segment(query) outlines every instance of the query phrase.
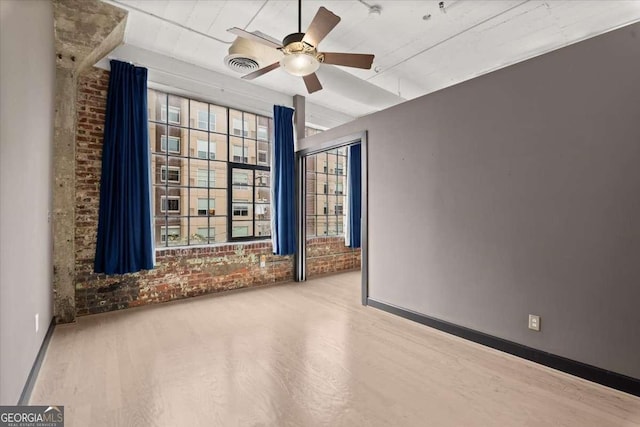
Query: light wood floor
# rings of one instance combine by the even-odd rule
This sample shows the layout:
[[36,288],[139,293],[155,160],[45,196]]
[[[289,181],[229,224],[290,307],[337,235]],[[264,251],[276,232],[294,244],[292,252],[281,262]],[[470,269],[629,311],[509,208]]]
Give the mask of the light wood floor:
[[595,427],[640,425],[640,398],[605,388],[359,304],[359,273],[349,273],[312,280],[305,284],[291,284],[214,297],[204,297],[156,306],[80,318],[75,325],[57,326],[31,398],[30,404],[64,404],[67,426],[180,426],[560,426]]

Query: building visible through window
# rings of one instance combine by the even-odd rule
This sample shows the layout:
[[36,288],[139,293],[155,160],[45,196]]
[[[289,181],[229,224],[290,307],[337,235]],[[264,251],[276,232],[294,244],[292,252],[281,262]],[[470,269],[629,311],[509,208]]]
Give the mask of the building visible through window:
[[[344,212],[346,180],[345,170],[346,160],[346,149],[344,147],[308,156],[306,160],[307,167],[306,184],[306,231],[308,237],[321,236],[335,236],[344,234]],[[306,132],[307,136],[320,131],[307,127]]]
[[149,137],[152,152],[153,208],[156,247],[198,245],[248,239],[267,238],[270,234],[270,173],[269,168],[273,122],[271,118],[149,89],[148,96]]

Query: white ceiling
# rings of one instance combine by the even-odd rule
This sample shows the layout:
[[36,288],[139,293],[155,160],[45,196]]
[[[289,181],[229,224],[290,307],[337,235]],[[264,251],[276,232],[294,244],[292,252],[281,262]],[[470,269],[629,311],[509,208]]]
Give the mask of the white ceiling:
[[[356,117],[423,95],[632,22],[640,21],[640,1],[518,0],[448,0],[443,13],[437,1],[338,0],[303,0],[302,26],[304,31],[319,7],[324,6],[341,17],[341,22],[320,44],[320,51],[331,51],[375,54],[374,69],[368,70],[322,65],[318,75],[324,87],[322,91],[307,95],[302,79],[291,76],[279,68],[247,84],[254,84],[288,95],[301,94],[307,96],[308,101]],[[240,75],[225,66],[223,59],[235,37],[225,30],[235,26],[251,31],[259,31],[280,40],[290,33],[297,31],[297,1],[267,0],[219,0],[110,0],[111,3],[129,10],[125,41],[126,45],[137,47],[236,78],[240,82]],[[381,15],[370,15],[367,4],[376,4],[382,7]]]

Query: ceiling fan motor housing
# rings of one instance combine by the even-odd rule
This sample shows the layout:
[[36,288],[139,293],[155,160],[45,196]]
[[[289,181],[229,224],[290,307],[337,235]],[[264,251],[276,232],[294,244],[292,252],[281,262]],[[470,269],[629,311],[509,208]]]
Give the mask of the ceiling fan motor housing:
[[283,46],[285,47],[292,43],[294,43],[301,42],[305,35],[305,33],[294,33],[287,35],[283,40]]

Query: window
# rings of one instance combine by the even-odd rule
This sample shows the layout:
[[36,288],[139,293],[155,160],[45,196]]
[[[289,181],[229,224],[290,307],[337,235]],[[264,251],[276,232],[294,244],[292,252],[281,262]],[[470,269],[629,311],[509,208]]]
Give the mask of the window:
[[197,187],[215,187],[215,171],[213,170],[209,171],[208,169],[197,169]]
[[269,166],[272,138],[270,131],[273,126],[272,118],[149,89],[149,133],[152,162],[155,172],[152,176],[154,223],[157,247],[173,247],[265,238],[270,237],[270,173]]
[[258,163],[261,164],[267,164],[268,160],[267,159],[267,152],[265,151],[258,151]]
[[234,186],[247,187],[249,183],[249,177],[247,173],[238,172],[234,172],[233,175],[233,184]]
[[265,126],[263,126],[259,125],[257,129],[257,139],[260,140],[264,141],[268,140],[268,128]]
[[202,140],[198,139],[197,142],[197,157],[201,159],[205,159],[216,160],[216,142],[207,142],[206,140]]
[[161,135],[161,150],[167,152],[167,142],[168,144],[168,151],[171,153],[180,153],[180,137]]
[[307,186],[306,201],[306,225],[307,235],[310,239],[315,236],[337,236],[344,233],[344,208],[346,200],[345,194],[346,178],[344,174],[344,165],[346,165],[346,148],[338,148],[307,157],[307,182],[311,184]]
[[165,166],[161,166],[161,182],[177,183],[178,185],[180,182],[180,167],[169,166],[168,168]]
[[197,128],[201,130],[208,130],[212,132],[216,130],[216,114],[212,112],[207,115],[207,111],[197,111]]
[[240,136],[247,137],[249,136],[249,126],[247,121],[245,121],[238,119],[233,119],[233,123],[232,134],[236,136]]
[[[168,122],[171,124],[180,124],[180,108],[173,106],[169,106]],[[167,108],[164,104],[161,107],[161,118],[162,122],[167,121]]]
[[160,230],[160,238],[161,242],[174,241],[178,241],[180,238],[180,227],[178,226],[171,226],[167,227],[161,227]]
[[209,199],[199,198],[198,201],[198,215],[202,216],[205,215],[215,215],[215,199]]
[[199,227],[197,229],[197,236],[199,236],[203,241],[207,241],[211,243],[215,242],[216,230],[215,228]]
[[248,216],[249,214],[248,205],[246,205],[234,204],[233,211],[233,215],[236,216]]
[[248,163],[248,148],[246,147],[234,145],[233,148],[233,161],[239,163]]
[[232,233],[233,237],[244,237],[249,236],[249,227],[247,226],[234,226],[232,230]]
[[161,196],[161,204],[160,208],[161,212],[180,213],[180,198],[176,196]]

